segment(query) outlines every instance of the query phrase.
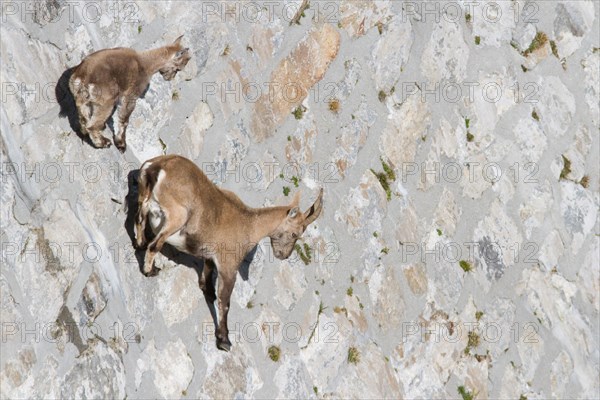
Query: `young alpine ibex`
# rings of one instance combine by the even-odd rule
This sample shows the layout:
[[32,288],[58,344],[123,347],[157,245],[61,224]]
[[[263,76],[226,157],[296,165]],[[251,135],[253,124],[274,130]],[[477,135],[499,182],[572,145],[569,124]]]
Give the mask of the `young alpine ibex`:
[[[229,352],[231,345],[228,336],[227,318],[231,296],[239,266],[248,252],[264,237],[270,237],[274,255],[279,259],[287,259],[293,251],[295,243],[310,223],[316,220],[322,209],[322,189],[314,204],[303,214],[299,209],[299,197],[297,193],[290,205],[264,208],[252,208],[245,205],[233,192],[221,189],[211,182],[201,170],[190,160],[176,155],[166,155],[147,160],[141,167],[138,182],[138,209],[135,222],[136,247],[142,249],[147,248],[143,270],[147,276],[155,275],[157,271],[153,264],[156,255],[166,242],[181,251],[204,259],[204,267],[200,279],[200,286],[207,300],[212,304],[216,298],[212,277],[213,269],[217,269],[219,322],[216,335],[218,348]],[[154,239],[148,244],[145,234],[147,220],[155,234]]]
[[191,58],[188,48],[181,48],[181,36],[170,45],[142,52],[138,52],[129,48],[117,48],[101,50],[89,55],[77,66],[73,70],[69,83],[69,87],[74,97],[79,116],[81,133],[89,136],[95,147],[100,148],[110,147],[110,141],[102,135],[106,122],[113,112],[118,102],[122,102],[119,113],[119,126],[114,138],[115,145],[123,153],[126,148],[125,136],[129,118],[135,107],[137,99],[144,93],[148,86],[151,78],[156,72],[160,72],[165,80],[170,80],[174,78],[177,72],[183,69]]

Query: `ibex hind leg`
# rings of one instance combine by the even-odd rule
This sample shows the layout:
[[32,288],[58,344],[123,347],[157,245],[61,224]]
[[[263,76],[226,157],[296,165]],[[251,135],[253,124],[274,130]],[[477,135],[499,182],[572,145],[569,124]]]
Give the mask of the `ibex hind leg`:
[[113,112],[113,104],[107,105],[91,104],[90,102],[92,113],[86,124],[86,129],[88,132],[91,140],[95,147],[100,148],[106,148],[111,146],[111,141],[102,135],[102,131],[104,130],[107,120]]
[[145,232],[146,230],[146,224],[148,216],[148,206],[147,201],[138,204],[138,208],[135,221],[135,244],[137,249],[142,250],[146,250],[148,243]]
[[69,88],[75,101],[79,122],[79,129],[82,135],[88,135],[87,126],[93,111],[93,107],[90,101],[90,94],[81,78],[77,77],[73,74],[69,81]]
[[169,212],[165,212],[164,221],[159,231],[154,239],[150,242],[146,251],[144,266],[143,271],[145,275],[150,276],[156,275],[157,272],[154,266],[154,259],[157,253],[161,251],[163,246],[169,237],[182,228],[186,222],[187,218],[187,209],[180,207],[173,207]]
[[93,113],[93,107],[92,103],[85,101],[87,102],[77,102],[76,105],[79,125],[79,129],[82,135],[90,135],[87,129],[88,123],[89,125],[90,118]]
[[148,171],[148,170],[152,163],[147,160],[140,169],[137,182],[138,198],[137,202],[138,206],[135,222],[135,245],[137,249],[144,250],[147,248],[148,242],[146,235],[146,228],[150,211],[150,200],[151,194],[156,178],[157,171]]

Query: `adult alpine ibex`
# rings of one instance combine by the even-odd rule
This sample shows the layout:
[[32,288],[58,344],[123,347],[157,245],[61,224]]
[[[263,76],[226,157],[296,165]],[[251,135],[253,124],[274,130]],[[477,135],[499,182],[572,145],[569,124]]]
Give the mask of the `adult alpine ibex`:
[[87,56],[79,65],[75,67],[69,80],[69,87],[73,96],[78,111],[81,133],[89,136],[94,146],[98,148],[110,147],[110,141],[102,135],[106,122],[113,112],[118,102],[121,102],[118,131],[114,137],[115,146],[123,153],[126,148],[125,136],[130,116],[134,109],[138,98],[144,93],[148,86],[151,78],[156,72],[160,72],[165,80],[170,80],[174,78],[177,72],[184,68],[190,59],[189,49],[181,46],[182,35],[170,45],[150,50],[139,52],[129,48],[117,48],[100,50]]
[[[200,287],[211,304],[217,299],[212,281],[212,273],[216,268],[218,280],[218,301],[219,319],[216,334],[218,348],[229,352],[231,345],[228,336],[227,318],[231,295],[239,267],[247,253],[264,237],[270,237],[274,255],[279,259],[287,259],[293,251],[295,243],[310,223],[316,220],[322,209],[322,188],[314,204],[303,214],[299,208],[299,192],[288,206],[252,208],[245,205],[233,192],[221,189],[211,182],[193,162],[181,156],[168,155],[153,158],[142,164],[138,181],[138,209],[135,222],[136,247],[140,249],[147,248],[143,270],[147,276],[155,275],[158,271],[153,265],[156,254],[168,243],[181,251],[204,259],[204,267],[200,279]],[[148,243],[145,234],[147,220],[156,236]]]

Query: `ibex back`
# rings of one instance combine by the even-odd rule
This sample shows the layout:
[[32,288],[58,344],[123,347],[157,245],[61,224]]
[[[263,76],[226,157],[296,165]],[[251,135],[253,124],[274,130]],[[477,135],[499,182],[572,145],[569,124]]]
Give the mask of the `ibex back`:
[[160,72],[165,80],[170,80],[174,78],[177,72],[184,68],[190,59],[189,48],[181,48],[182,35],[170,45],[142,52],[138,52],[129,48],[117,48],[101,50],[89,55],[74,69],[69,82],[69,87],[74,97],[79,117],[81,133],[88,136],[95,147],[100,148],[110,147],[111,142],[102,135],[106,122],[113,112],[118,102],[122,102],[119,113],[119,126],[114,138],[115,145],[123,153],[126,148],[126,141],[125,137],[130,115],[134,110],[137,100],[144,92],[148,86],[151,78],[156,72]]
[[[138,210],[135,223],[136,247],[142,249],[147,248],[143,270],[147,276],[155,275],[158,271],[153,265],[156,255],[166,242],[181,251],[204,259],[204,265],[200,286],[209,302],[214,302],[218,294],[219,324],[216,334],[218,348],[229,351],[231,345],[228,337],[227,318],[231,295],[239,267],[247,253],[264,237],[270,237],[274,255],[280,259],[287,259],[293,251],[295,243],[309,224],[316,220],[322,209],[322,188],[314,204],[303,214],[299,209],[299,194],[286,206],[259,208],[248,207],[232,192],[221,189],[212,183],[193,162],[178,155],[158,156],[142,164],[138,182]],[[149,245],[145,235],[147,221],[155,235]],[[218,274],[218,293],[212,284],[212,273],[215,268]]]

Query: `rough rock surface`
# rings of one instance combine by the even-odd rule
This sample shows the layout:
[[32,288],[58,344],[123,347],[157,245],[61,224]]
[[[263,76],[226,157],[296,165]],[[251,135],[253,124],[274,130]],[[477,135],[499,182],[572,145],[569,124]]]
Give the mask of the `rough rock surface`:
[[[599,3],[590,0],[568,1],[434,2],[371,0],[253,2],[247,1],[101,1],[44,0],[2,3],[1,44],[0,179],[0,398],[457,398],[460,385],[477,398],[600,398],[599,374],[600,246],[599,206],[600,84]],[[324,214],[306,230],[290,260],[275,260],[269,240],[262,240],[239,272],[229,315],[231,353],[216,350],[212,315],[198,286],[197,261],[167,248],[157,259],[159,277],[144,278],[127,230],[128,194],[136,195],[133,172],[149,157],[177,153],[193,159],[215,182],[255,207],[287,203],[295,192],[302,189],[302,209],[312,203],[319,188],[324,187]],[[130,118],[127,152],[94,149],[77,137],[70,124],[66,72],[92,51],[123,45],[146,50],[172,41],[181,34],[193,57],[186,68],[168,83],[157,74]]]

